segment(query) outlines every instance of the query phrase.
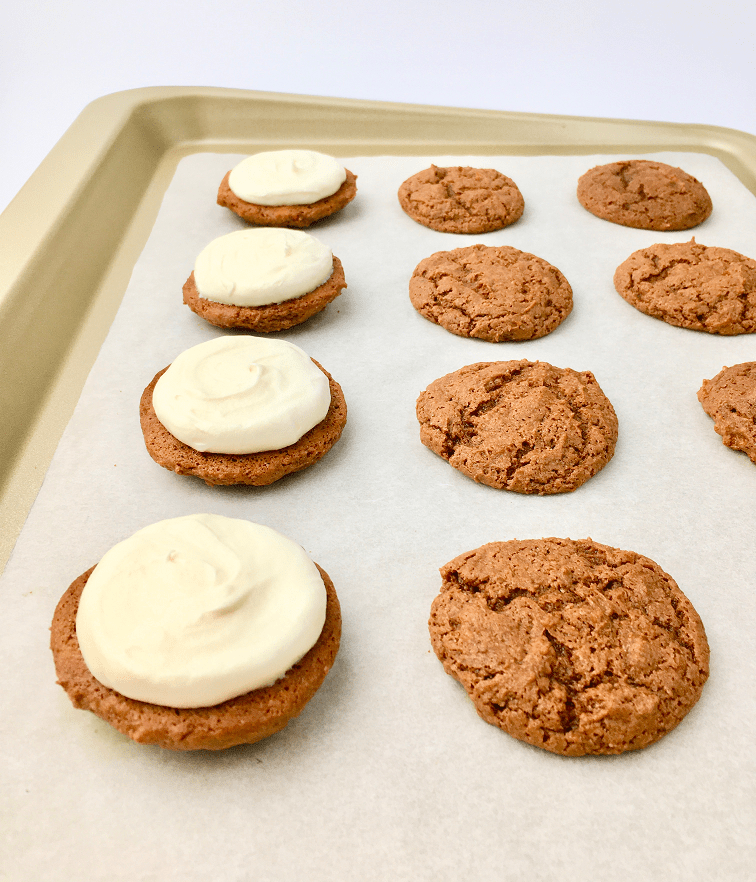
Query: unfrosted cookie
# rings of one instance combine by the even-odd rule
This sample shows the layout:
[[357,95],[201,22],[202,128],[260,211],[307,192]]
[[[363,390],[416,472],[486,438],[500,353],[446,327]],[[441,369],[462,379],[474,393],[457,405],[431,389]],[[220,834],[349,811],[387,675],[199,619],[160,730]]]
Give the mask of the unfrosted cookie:
[[156,384],[167,368],[160,371],[143,392],[140,403],[140,421],[148,454],[161,466],[178,474],[200,477],[210,486],[238,484],[260,486],[268,485],[290,473],[300,470],[319,461],[339,439],[346,423],[347,407],[341,387],[322,366],[313,361],[326,377],[330,386],[331,403],[324,419],[303,435],[298,441],[280,449],[247,453],[229,453],[201,452],[180,441],[159,421],[153,405],[153,394]]
[[89,710],[135,741],[146,744],[156,744],[172,750],[223,749],[240,744],[253,743],[283,729],[289,721],[300,713],[322,683],[331,668],[339,647],[341,628],[340,606],[332,581],[318,566],[327,594],[326,619],[319,639],[301,660],[291,667],[285,676],[270,686],[257,689],[214,706],[178,709],[128,698],[100,683],[90,672],[82,656],[76,634],[76,617],[80,598],[93,567],[73,582],[57,605],[51,628],[51,644],[58,681],[67,693],[74,707]]
[[704,410],[714,421],[715,431],[722,436],[723,444],[733,449],[745,452],[754,463],[756,463],[756,362],[747,362],[724,368],[713,379],[704,381],[697,394],[699,400]]
[[520,740],[561,755],[614,754],[645,747],[671,731],[697,702],[709,673],[709,648],[699,615],[671,577],[649,558],[593,542],[551,538],[491,543],[456,558],[441,568],[442,588],[432,606],[429,624],[432,645],[446,672],[463,684],[481,717]]
[[421,442],[471,479],[492,487],[528,494],[546,495],[574,491],[607,464],[614,452],[618,431],[616,412],[591,373],[553,367],[546,363],[520,360],[472,364],[435,381],[418,397],[417,410]]
[[524,199],[516,184],[508,177],[493,169],[480,169],[469,167],[440,167],[433,166],[408,178],[399,188],[398,196],[402,209],[416,222],[441,232],[475,234],[489,232],[506,227],[519,219],[524,211]]
[[248,222],[265,226],[304,228],[340,210],[353,200],[356,194],[356,176],[332,158],[316,151],[302,150],[264,151],[249,157],[226,174],[219,188],[217,199],[218,204],[228,208]]
[[703,184],[681,169],[651,160],[625,160],[595,167],[580,177],[576,194],[582,206],[597,217],[625,226],[660,231],[689,229],[703,222],[712,212],[712,202]]
[[638,310],[675,326],[722,335],[732,335],[756,332],[756,261],[729,249],[700,245],[693,240],[685,243],[660,243],[635,252],[616,269],[613,282],[618,293]]
[[507,246],[492,247],[479,245],[436,253],[420,262],[412,275],[409,285],[410,300],[419,313],[454,334],[495,342],[534,339],[550,333],[565,319],[572,309],[572,290],[564,275],[556,268],[543,259]]

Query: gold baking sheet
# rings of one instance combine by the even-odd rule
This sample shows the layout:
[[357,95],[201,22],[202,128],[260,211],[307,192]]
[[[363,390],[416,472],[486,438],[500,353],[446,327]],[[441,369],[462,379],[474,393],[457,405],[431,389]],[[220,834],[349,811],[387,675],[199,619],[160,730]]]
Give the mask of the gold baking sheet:
[[0,568],[6,562],[128,282],[130,272],[148,236],[165,191],[181,157],[203,151],[244,153],[293,145],[316,148],[335,155],[572,154],[611,153],[638,155],[657,151],[692,151],[716,156],[756,194],[756,138],[742,132],[708,126],[553,116],[420,106],[209,88],[164,87],[133,90],[103,97],[85,108],[0,218],[0,400],[4,426],[0,439]]

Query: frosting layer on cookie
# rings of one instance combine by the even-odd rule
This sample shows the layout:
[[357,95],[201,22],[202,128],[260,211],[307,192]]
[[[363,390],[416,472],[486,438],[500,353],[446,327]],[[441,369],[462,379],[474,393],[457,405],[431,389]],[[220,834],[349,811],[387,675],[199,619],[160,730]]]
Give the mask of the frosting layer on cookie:
[[334,194],[346,180],[346,171],[334,158],[316,151],[304,150],[263,151],[245,159],[232,170],[229,177],[229,188],[240,198],[247,202],[269,206],[311,204]]
[[181,353],[157,382],[152,399],[156,415],[169,432],[185,444],[201,452],[240,454],[280,449],[292,444],[326,417],[331,399],[328,379],[303,350],[287,341],[247,337],[224,336],[207,341]]
[[217,238],[209,243],[197,257],[194,268],[195,283],[200,297],[211,301],[238,306],[261,306],[298,298],[316,289],[331,277],[333,270],[333,255],[330,249],[309,234],[299,231],[280,228],[261,228],[237,231]]
[[219,515],[199,514],[162,521],[142,529],[107,552],[92,573],[81,596],[75,628],[81,651],[90,672],[103,684],[130,698],[176,708],[211,706],[275,682],[310,650],[320,635],[325,620],[326,590],[317,568],[300,546],[268,527]]

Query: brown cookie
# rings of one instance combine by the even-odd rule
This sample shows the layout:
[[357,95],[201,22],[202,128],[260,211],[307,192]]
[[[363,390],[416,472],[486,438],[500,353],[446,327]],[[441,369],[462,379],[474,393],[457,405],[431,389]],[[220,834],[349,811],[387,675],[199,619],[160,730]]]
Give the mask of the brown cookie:
[[521,192],[512,180],[494,169],[480,169],[469,167],[437,167],[434,165],[408,178],[399,188],[398,197],[402,208],[412,219],[425,226],[441,232],[476,234],[501,229],[517,221],[523,213],[524,201]]
[[617,269],[614,275],[614,284],[618,293],[638,310],[674,326],[723,335],[732,335],[756,332],[756,261],[729,249],[700,245],[693,239],[686,243],[662,243],[634,252]]
[[646,160],[625,160],[595,167],[580,177],[577,190],[578,200],[589,212],[605,220],[628,227],[660,231],[685,230],[702,223],[712,212],[711,198],[702,183],[682,170],[659,162]]
[[699,615],[671,577],[647,557],[592,542],[551,538],[491,543],[458,557],[441,568],[442,588],[432,605],[429,627],[432,645],[446,672],[463,684],[481,717],[520,740],[561,755],[615,754],[648,746],[673,729],[696,703],[709,673],[709,648]]
[[705,412],[714,420],[715,431],[722,436],[723,444],[733,449],[745,452],[754,463],[756,463],[756,362],[747,362],[724,368],[712,380],[704,380],[697,396]]
[[217,199],[218,204],[229,209],[246,221],[263,226],[306,228],[315,222],[331,215],[343,208],[354,199],[357,191],[355,175],[346,169],[346,179],[339,189],[331,195],[310,204],[274,206],[260,205],[247,202],[239,198],[230,188],[228,182],[231,170],[224,177],[219,188]]
[[193,271],[183,287],[183,301],[192,311],[212,324],[224,328],[239,328],[262,333],[266,333],[284,330],[299,324],[321,311],[347,287],[342,265],[338,258],[333,256],[333,273],[324,283],[312,291],[296,298],[277,303],[254,307],[248,306],[237,306],[217,302],[200,297],[196,285]]
[[550,333],[565,319],[572,309],[572,289],[562,273],[543,259],[508,246],[492,247],[479,245],[436,253],[420,262],[413,274],[409,284],[410,301],[419,313],[454,334],[494,342],[535,339]]
[[74,707],[91,711],[127,736],[140,743],[155,744],[174,750],[220,750],[240,744],[253,743],[283,729],[290,720],[299,714],[321,685],[332,665],[339,647],[341,628],[340,608],[333,584],[327,574],[318,566],[327,592],[326,620],[319,639],[306,655],[272,686],[257,689],[212,707],[177,709],[131,699],[103,685],[90,673],[80,651],[76,633],[76,615],[81,594],[94,566],[73,582],[57,605],[51,628],[51,645],[59,684],[65,689]]
[[421,442],[471,479],[492,487],[528,494],[546,495],[573,491],[599,471],[612,457],[617,439],[618,425],[615,411],[591,373],[557,368],[546,363],[522,360],[472,364],[435,381],[418,397],[417,410]]
[[331,396],[331,404],[325,418],[293,444],[279,450],[242,454],[200,452],[180,441],[165,428],[156,415],[152,402],[152,396],[155,385],[167,368],[160,371],[143,392],[140,403],[140,421],[148,454],[160,465],[178,474],[201,477],[209,486],[242,484],[260,486],[268,485],[290,473],[300,470],[320,460],[338,440],[346,423],[347,409],[341,386],[313,359],[329,380]]

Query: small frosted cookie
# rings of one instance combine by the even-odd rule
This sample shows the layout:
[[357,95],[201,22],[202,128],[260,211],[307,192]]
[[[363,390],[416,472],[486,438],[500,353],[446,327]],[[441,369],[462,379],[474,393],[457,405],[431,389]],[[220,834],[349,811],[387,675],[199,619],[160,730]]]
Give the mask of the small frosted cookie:
[[143,392],[140,404],[140,420],[147,451],[158,464],[178,474],[201,477],[209,486],[240,484],[263,486],[319,461],[338,440],[346,423],[346,405],[340,385],[317,363],[299,348],[285,341],[241,336],[216,338],[182,352],[169,367],[159,372]]
[[307,233],[285,229],[252,229],[238,231],[219,237],[208,244],[197,257],[194,269],[183,287],[183,301],[195,313],[216,326],[226,328],[240,328],[264,333],[284,330],[301,323],[322,310],[347,287],[342,264],[325,245]]
[[572,290],[563,273],[543,259],[507,246],[494,247],[475,245],[470,247],[435,253],[419,263],[409,283],[409,298],[418,313],[454,334],[496,342],[534,339],[550,333],[568,316],[572,308]]
[[754,463],[756,463],[756,362],[747,362],[724,368],[713,379],[704,381],[697,394],[699,400],[704,410],[714,421],[715,431],[722,436],[723,444],[733,449],[745,452]]
[[618,267],[614,275],[614,284],[618,293],[638,310],[674,326],[723,335],[733,335],[756,332],[756,261],[729,249],[700,245],[693,239],[686,243],[660,243],[635,252]]
[[472,364],[435,381],[419,396],[416,409],[422,443],[458,470],[475,481],[496,488],[527,494],[546,495],[573,491],[604,467],[613,455],[618,433],[618,423],[614,409],[591,373],[557,368],[546,363],[521,360]]
[[624,226],[658,231],[685,230],[701,224],[712,212],[712,202],[703,184],[683,170],[660,162],[645,160],[625,160],[595,167],[580,177],[577,190],[578,201],[590,212],[600,218]]
[[58,680],[76,708],[89,710],[133,740],[176,750],[222,749],[259,740],[277,732],[302,711],[326,677],[338,651],[341,627],[340,606],[331,580],[297,544],[264,526],[216,515],[192,515],[152,524],[115,546],[93,567],[73,582],[56,607],[51,629],[51,644]]
[[401,207],[414,221],[440,232],[474,234],[490,232],[510,225],[520,218],[524,209],[524,199],[516,184],[508,177],[493,169],[480,169],[469,167],[441,167],[433,166],[408,178],[399,188],[398,196]]
[[446,672],[463,684],[481,717],[519,740],[561,755],[617,754],[647,746],[674,729],[697,702],[709,673],[709,649],[701,619],[673,579],[649,558],[588,540],[550,539],[495,542],[461,555],[441,568],[442,588],[432,605],[429,627],[432,645]]
[[228,208],[248,222],[264,226],[304,228],[340,210],[353,200],[356,194],[356,176],[331,157],[316,151],[304,150],[282,150],[258,153],[247,158],[226,174],[219,188],[217,199],[218,204]]

